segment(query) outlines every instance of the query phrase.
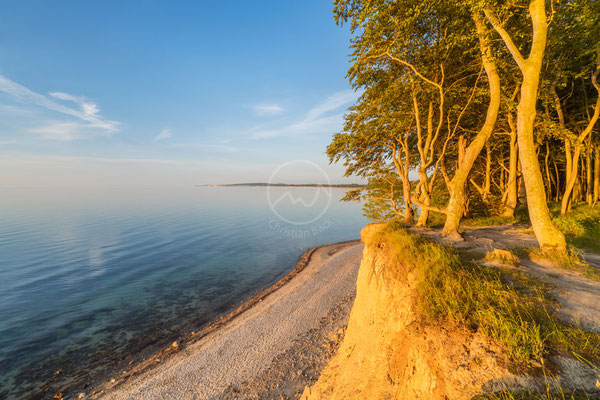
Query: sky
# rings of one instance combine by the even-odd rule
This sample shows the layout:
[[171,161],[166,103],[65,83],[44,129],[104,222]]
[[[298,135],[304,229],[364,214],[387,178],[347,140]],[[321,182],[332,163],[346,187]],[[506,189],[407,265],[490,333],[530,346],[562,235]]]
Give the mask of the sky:
[[19,0],[0,4],[0,186],[109,186],[186,185],[268,181],[275,171],[287,171],[277,179],[297,183],[323,180],[319,168],[278,168],[294,160],[306,160],[323,169],[331,182],[358,182],[357,178],[343,178],[343,165],[329,165],[324,151],[333,134],[341,130],[345,111],[358,97],[347,81],[349,31],[334,24],[331,0],[202,1],[62,1],[58,2]]

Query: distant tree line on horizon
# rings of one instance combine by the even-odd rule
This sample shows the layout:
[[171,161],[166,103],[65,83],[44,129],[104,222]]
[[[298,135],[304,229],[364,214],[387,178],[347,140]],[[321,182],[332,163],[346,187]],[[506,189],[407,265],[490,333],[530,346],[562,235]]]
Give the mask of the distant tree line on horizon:
[[[596,0],[334,0],[334,16],[338,25],[349,24],[352,33],[349,81],[363,94],[346,116],[343,132],[336,134],[326,150],[331,162],[343,161],[347,176],[357,176],[369,181],[367,187],[350,191],[345,198],[367,200],[367,209],[372,214],[401,216],[405,222],[426,225],[432,211],[445,217],[443,235],[458,238],[460,221],[467,214],[474,199],[490,213],[513,218],[519,199],[526,204],[533,229],[542,250],[566,251],[565,238],[552,221],[548,202],[560,202],[561,214],[567,214],[574,203],[583,202],[593,205],[600,200],[600,139],[597,127],[600,111],[600,2]],[[409,174],[412,170],[418,174],[418,181],[410,183]]]
[[236,184],[200,185],[197,186],[201,186],[226,187],[315,187],[338,188],[364,188],[368,185],[362,184],[332,184],[310,183],[299,184],[283,183],[262,183],[240,183]]

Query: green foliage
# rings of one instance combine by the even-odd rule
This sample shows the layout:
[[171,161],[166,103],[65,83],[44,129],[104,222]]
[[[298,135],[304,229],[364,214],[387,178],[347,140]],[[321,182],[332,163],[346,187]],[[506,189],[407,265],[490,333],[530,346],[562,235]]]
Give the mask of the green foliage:
[[561,231],[565,234],[568,243],[577,248],[600,252],[600,207],[591,207],[587,205],[576,205],[571,212],[563,216],[559,215],[559,206],[555,203],[552,207],[553,214],[555,214],[553,220]]
[[567,215],[563,216],[559,216],[552,219],[557,226],[564,234],[577,237],[582,236],[585,232],[585,227],[581,220],[573,217],[573,215]]
[[[490,97],[488,77],[482,66],[482,52],[474,21],[480,21],[483,37],[492,39],[490,52],[501,77],[501,104],[493,135],[486,145],[489,157],[477,157],[468,175],[465,225],[476,226],[523,222],[529,217],[519,210],[513,219],[502,218],[508,186],[508,168],[515,128],[515,118],[522,75],[511,52],[499,37],[500,25],[525,59],[532,48],[531,16],[528,10],[529,0],[334,0],[334,17],[337,24],[349,24],[352,37],[350,44],[350,68],[347,75],[354,88],[362,92],[359,101],[349,109],[342,132],[336,134],[327,149],[330,162],[343,162],[347,174],[378,180],[377,175],[396,174],[406,183],[410,172],[419,172],[420,184],[402,203],[426,203],[431,196],[431,206],[443,208],[450,202],[446,185],[458,169],[464,148],[469,148],[484,122]],[[574,144],[594,112],[593,107],[599,94],[592,81],[600,53],[600,14],[597,0],[545,2],[549,28],[542,71],[535,132],[540,151],[539,160],[549,198],[560,198],[565,185],[568,146]],[[585,218],[558,217],[554,221],[566,234],[569,245],[600,251],[600,228],[595,214]],[[364,190],[361,199],[367,201],[365,212],[372,221],[387,221],[394,218],[393,202],[405,195],[400,191],[394,201],[384,201],[380,195],[367,196]],[[428,225],[438,227],[444,223],[444,215],[432,211]],[[589,143],[580,143],[583,158],[589,145],[599,140],[595,130]],[[581,191],[590,192],[590,185],[581,180]]]
[[408,268],[416,277],[418,290],[417,307],[424,322],[458,322],[471,329],[482,333],[496,340],[505,347],[508,361],[513,368],[520,370],[538,368],[555,353],[577,354],[596,361],[600,356],[600,335],[582,330],[558,319],[552,311],[552,304],[542,285],[531,284],[532,279],[515,279],[498,269],[484,266],[465,261],[455,249],[442,246],[416,235],[409,234],[398,223],[390,223],[377,236],[379,246],[385,246],[393,252],[393,261],[385,273],[388,279],[402,279]]
[[395,218],[403,212],[404,205],[402,193],[402,184],[398,176],[390,172],[378,171],[368,179],[368,184],[361,188],[348,191],[341,201],[364,201],[363,208],[364,215],[372,222],[387,222]]

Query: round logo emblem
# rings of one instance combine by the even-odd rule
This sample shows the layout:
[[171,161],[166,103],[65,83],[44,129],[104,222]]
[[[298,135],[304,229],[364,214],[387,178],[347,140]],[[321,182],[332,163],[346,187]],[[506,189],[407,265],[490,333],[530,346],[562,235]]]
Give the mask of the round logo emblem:
[[[323,169],[313,162],[305,160],[294,160],[282,164],[274,171],[269,180],[267,190],[267,198],[270,206],[273,212],[278,218],[287,223],[294,225],[299,225],[310,224],[316,221],[326,213],[331,203],[332,197],[332,193],[331,184],[328,176]],[[318,186],[304,187],[300,185],[296,186],[276,186],[283,183],[285,176],[289,176],[289,173],[298,170],[305,172],[314,172],[305,175],[314,176],[321,176],[326,183],[322,186]]]

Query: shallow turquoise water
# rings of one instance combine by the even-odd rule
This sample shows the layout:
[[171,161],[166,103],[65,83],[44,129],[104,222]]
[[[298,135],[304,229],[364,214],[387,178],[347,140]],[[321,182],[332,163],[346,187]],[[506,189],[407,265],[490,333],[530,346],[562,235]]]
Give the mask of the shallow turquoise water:
[[290,270],[304,251],[318,245],[359,238],[360,230],[366,223],[358,203],[340,203],[344,189],[284,188],[219,188],[194,187],[182,189],[122,189],[73,191],[57,189],[3,188],[0,198],[0,398],[47,398],[54,390],[78,390],[133,360],[137,360],[186,332],[196,329],[278,279]]

